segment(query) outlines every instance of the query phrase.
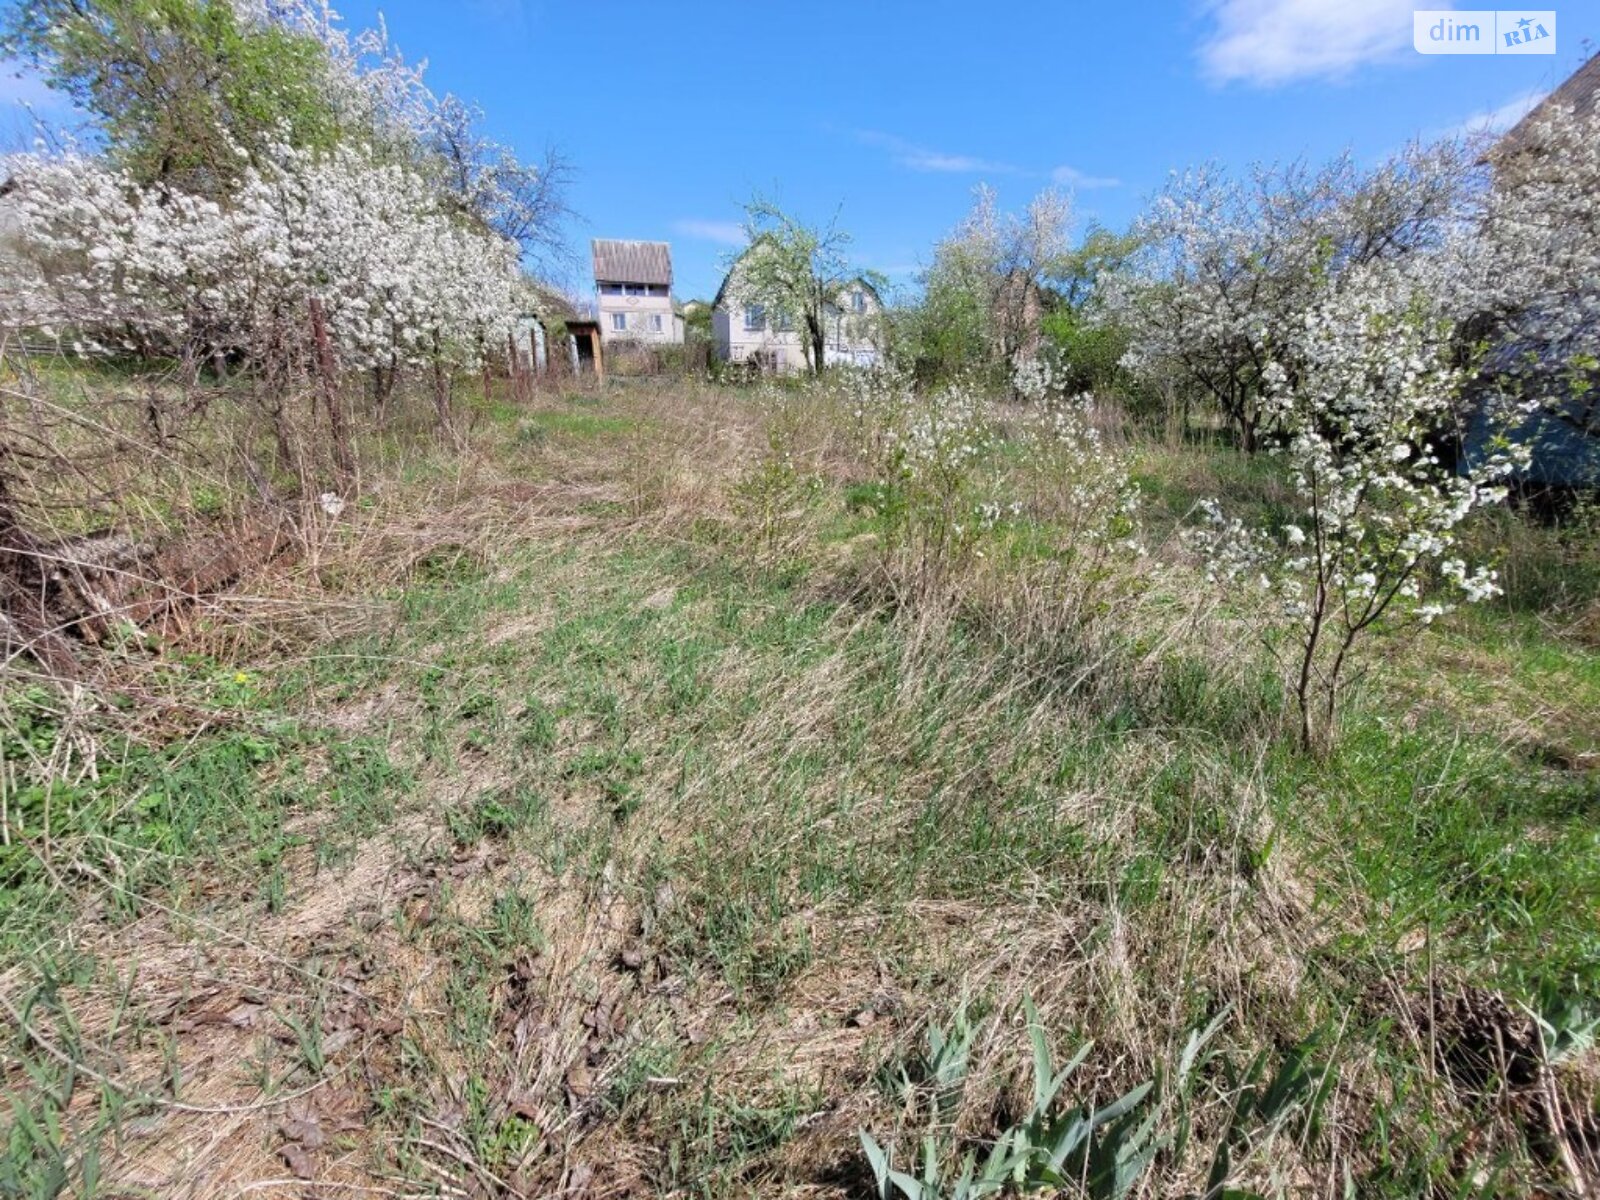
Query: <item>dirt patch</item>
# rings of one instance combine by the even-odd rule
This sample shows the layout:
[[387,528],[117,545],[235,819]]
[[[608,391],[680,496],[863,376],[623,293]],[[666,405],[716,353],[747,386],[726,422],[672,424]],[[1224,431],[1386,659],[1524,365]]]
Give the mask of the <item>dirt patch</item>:
[[1565,1176],[1578,1195],[1590,1194],[1600,1183],[1600,1125],[1592,1108],[1597,1057],[1592,1050],[1553,1062],[1538,1022],[1530,1012],[1510,1004],[1500,993],[1467,984],[1416,1001],[1414,1017],[1438,1071],[1470,1099],[1527,1131],[1529,1145],[1542,1155],[1555,1173]]

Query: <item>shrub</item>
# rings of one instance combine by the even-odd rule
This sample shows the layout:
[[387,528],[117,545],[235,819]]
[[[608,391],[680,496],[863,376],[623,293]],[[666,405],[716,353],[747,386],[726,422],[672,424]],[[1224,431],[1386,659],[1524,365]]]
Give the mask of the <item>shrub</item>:
[[1502,500],[1506,490],[1496,482],[1510,472],[1517,458],[1507,447],[1458,476],[1442,461],[1436,439],[1460,389],[1462,375],[1449,361],[1450,325],[1431,315],[1415,279],[1398,270],[1373,268],[1328,291],[1305,320],[1289,351],[1295,372],[1272,360],[1264,369],[1266,411],[1287,440],[1283,448],[1303,518],[1278,530],[1251,530],[1211,500],[1202,505],[1209,524],[1190,538],[1209,558],[1211,575],[1275,599],[1277,612],[1257,608],[1257,621],[1268,630],[1277,619],[1287,623],[1292,689],[1299,707],[1301,745],[1308,750],[1326,749],[1334,732],[1338,702],[1357,643],[1373,629],[1428,623],[1449,609],[1448,597],[1478,601],[1499,591],[1493,571],[1468,565],[1454,553],[1460,524],[1473,509]]

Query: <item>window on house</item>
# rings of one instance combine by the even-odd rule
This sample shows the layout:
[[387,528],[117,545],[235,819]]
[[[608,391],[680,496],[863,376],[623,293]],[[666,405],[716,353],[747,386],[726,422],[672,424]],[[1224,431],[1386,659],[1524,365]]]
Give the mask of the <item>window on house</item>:
[[625,331],[627,327],[627,313],[612,313],[612,327],[614,331]]
[[663,319],[661,314],[650,314],[650,329],[654,332],[661,332],[663,328]]
[[613,283],[604,283],[600,285],[600,291],[602,295],[619,296],[623,294],[623,290],[622,285]]
[[860,314],[866,312],[866,297],[864,291],[858,289],[853,292],[851,296],[852,309],[855,313]]
[[766,315],[764,306],[757,304],[745,306],[744,315],[744,327],[747,332],[758,332],[764,329],[766,322]]
[[793,319],[788,313],[780,310],[774,314],[774,330],[778,332],[792,332],[795,327]]

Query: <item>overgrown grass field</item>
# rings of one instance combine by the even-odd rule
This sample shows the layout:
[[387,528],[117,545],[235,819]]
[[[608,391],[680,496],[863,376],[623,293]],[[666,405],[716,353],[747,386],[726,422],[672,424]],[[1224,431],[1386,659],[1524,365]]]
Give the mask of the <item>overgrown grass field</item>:
[[[963,1161],[1005,1154],[1005,1187],[1057,1195],[1555,1196],[1594,1186],[1600,1134],[1593,1035],[1600,996],[1600,526],[1581,509],[1555,521],[1499,512],[1471,532],[1500,563],[1506,595],[1373,647],[1330,754],[1297,750],[1284,679],[1246,611],[1211,587],[1176,532],[1205,495],[1269,517],[1289,503],[1270,458],[1117,432],[1139,486],[1143,555],[1090,564],[1092,589],[1058,578],[1067,535],[1036,505],[958,554],[904,536],[896,496],[851,442],[849,409],[822,389],[740,389],[648,379],[479,405],[460,456],[404,437],[366,448],[363,495],[340,516],[308,515],[301,550],[192,616],[163,643],[110,647],[96,690],[6,679],[0,903],[5,1090],[0,1195],[896,1196],[923,1179],[921,1196],[957,1196]],[[244,501],[243,483],[154,469],[134,481],[153,520],[200,524]],[[1000,452],[998,487],[1036,499],[1063,485]],[[104,386],[80,373],[55,392]]]

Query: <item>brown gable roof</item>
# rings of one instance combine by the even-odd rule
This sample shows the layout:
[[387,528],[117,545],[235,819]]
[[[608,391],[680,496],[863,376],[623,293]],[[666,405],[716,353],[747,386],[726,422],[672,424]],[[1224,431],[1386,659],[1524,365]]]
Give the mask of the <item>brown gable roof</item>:
[[1586,119],[1600,107],[1600,54],[1595,54],[1502,137],[1490,153],[1493,159],[1515,154],[1533,147],[1535,132],[1552,107],[1571,108],[1579,119]]
[[670,285],[673,279],[669,243],[599,239],[591,241],[595,282],[619,282],[664,285]]

